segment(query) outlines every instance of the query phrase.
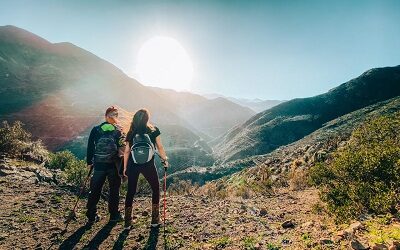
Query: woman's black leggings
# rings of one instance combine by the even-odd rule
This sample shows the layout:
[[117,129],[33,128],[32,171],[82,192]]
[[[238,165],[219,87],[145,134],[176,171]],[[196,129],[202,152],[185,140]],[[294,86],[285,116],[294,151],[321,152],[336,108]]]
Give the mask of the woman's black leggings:
[[136,164],[132,162],[132,159],[129,159],[127,168],[128,182],[128,188],[126,197],[125,202],[125,207],[131,207],[133,203],[133,199],[136,192],[139,175],[141,172],[145,178],[149,183],[151,187],[152,191],[152,204],[159,204],[160,196],[160,187],[158,175],[154,161],[154,156],[152,160],[147,163],[143,164]]

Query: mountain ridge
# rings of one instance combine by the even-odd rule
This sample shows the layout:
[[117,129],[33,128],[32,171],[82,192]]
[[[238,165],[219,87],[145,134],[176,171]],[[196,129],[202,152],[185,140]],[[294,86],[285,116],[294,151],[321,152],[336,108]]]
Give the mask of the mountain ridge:
[[[317,129],[324,123],[337,117],[380,101],[396,96],[400,94],[400,66],[388,67],[371,69],[365,72],[360,76],[338,86],[323,94],[307,98],[297,98],[280,104],[263,112],[257,114],[242,124],[233,129],[225,135],[221,143],[215,146],[217,156],[224,161],[236,159],[245,156],[268,153],[281,145],[287,144],[297,140]],[[257,152],[253,151],[255,147]]]

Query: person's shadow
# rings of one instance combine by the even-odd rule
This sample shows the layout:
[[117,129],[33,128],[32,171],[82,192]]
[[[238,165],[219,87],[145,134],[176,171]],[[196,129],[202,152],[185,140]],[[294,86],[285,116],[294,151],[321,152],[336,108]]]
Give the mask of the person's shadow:
[[[157,228],[151,228],[149,234],[146,244],[143,249],[148,250],[156,250],[157,248],[159,232],[159,227],[155,227]],[[129,231],[127,230],[125,230],[121,232],[116,242],[114,243],[113,250],[122,250],[123,248],[124,243],[127,238],[128,234],[129,236]]]
[[126,242],[127,237],[129,234],[129,230],[123,230],[119,235],[119,236],[115,243],[114,244],[113,248],[111,249],[116,250],[122,250],[124,245],[125,240]]
[[98,249],[99,247],[110,234],[112,230],[117,224],[117,222],[108,222],[108,223],[104,225],[101,229],[92,239],[88,244],[83,247],[83,249]]
[[159,231],[159,227],[154,227],[156,228],[151,227],[148,239],[144,248],[144,249],[149,250],[155,250],[157,246],[158,242]]
[[85,232],[91,228],[91,226],[89,225],[83,225],[76,231],[66,239],[63,241],[59,247],[60,250],[68,249],[72,249],[78,244]]

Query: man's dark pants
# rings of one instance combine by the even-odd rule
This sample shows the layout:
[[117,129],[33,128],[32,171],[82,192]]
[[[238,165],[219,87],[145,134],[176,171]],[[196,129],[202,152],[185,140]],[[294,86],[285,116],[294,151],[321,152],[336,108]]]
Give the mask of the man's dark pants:
[[118,215],[119,195],[119,190],[121,183],[121,179],[118,173],[115,163],[107,164],[104,163],[100,164],[95,163],[93,175],[90,182],[90,190],[87,205],[87,212],[86,214],[89,220],[94,220],[97,212],[96,206],[99,201],[101,194],[101,190],[107,177],[109,186],[109,195],[108,206],[109,212],[111,217]]

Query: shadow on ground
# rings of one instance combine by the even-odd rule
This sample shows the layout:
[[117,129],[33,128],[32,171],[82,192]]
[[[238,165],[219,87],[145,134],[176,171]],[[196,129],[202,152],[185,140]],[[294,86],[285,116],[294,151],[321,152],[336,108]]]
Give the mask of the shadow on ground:
[[85,232],[89,230],[91,227],[87,225],[85,225],[79,228],[75,232],[62,242],[59,248],[61,250],[72,249],[78,244]]

